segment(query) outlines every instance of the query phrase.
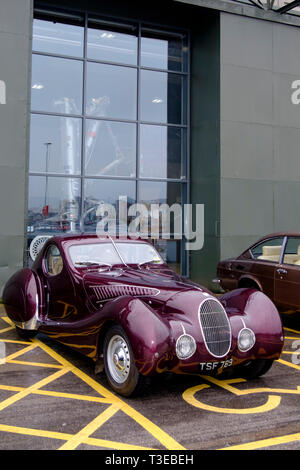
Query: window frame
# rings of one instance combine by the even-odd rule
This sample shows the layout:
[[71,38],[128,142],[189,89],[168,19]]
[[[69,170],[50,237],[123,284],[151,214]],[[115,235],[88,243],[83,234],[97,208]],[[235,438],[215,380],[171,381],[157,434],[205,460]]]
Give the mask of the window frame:
[[[79,11],[56,8],[51,11],[40,7],[34,10],[34,19],[49,21],[58,21],[65,24],[81,25],[84,29],[83,38],[83,53],[82,57],[32,50],[32,55],[40,55],[53,58],[72,59],[83,63],[83,69],[82,108],[80,113],[72,113],[68,114],[48,111],[31,110],[31,115],[40,115],[75,118],[81,118],[81,174],[51,173],[29,171],[29,177],[42,176],[53,177],[80,178],[80,195],[79,222],[84,215],[85,197],[85,184],[89,179],[110,180],[131,180],[135,182],[135,196],[136,202],[140,202],[139,195],[139,183],[146,181],[169,183],[181,183],[182,207],[190,202],[190,174],[189,170],[190,152],[190,31],[184,28],[162,26],[161,24],[121,18],[114,18],[92,14],[86,11]],[[86,123],[88,119],[97,119],[104,121],[132,123],[136,125],[136,153],[135,157],[136,171],[135,176],[99,175],[88,175],[86,168]],[[137,80],[136,119],[128,119],[101,117],[96,117],[86,114],[86,101],[87,67],[88,63],[104,64],[137,69]],[[179,178],[155,177],[140,176],[140,134],[142,125],[152,125],[180,128],[182,136],[181,147],[181,173]],[[181,123],[142,121],[140,105],[141,101],[141,75],[143,71],[164,72],[169,76],[173,74],[181,77]],[[138,46],[137,53],[137,65],[88,58],[88,29],[90,24],[95,22],[105,29],[114,28],[118,32],[136,29]],[[141,44],[143,34],[157,35],[159,40],[162,36],[182,39],[182,46],[188,49],[181,54],[181,65],[180,70],[172,70],[168,61],[168,68],[162,69],[142,65]],[[189,273],[189,253],[183,248],[186,241],[183,236],[181,243],[180,257],[179,261],[181,268],[181,274],[187,277]]]
[[[272,264],[282,264],[282,261],[285,248],[286,244],[286,236],[282,235],[282,236],[269,237],[254,245],[249,249],[252,259],[255,261]],[[275,261],[260,259],[254,256],[252,250],[264,244],[269,241],[273,240],[277,240],[275,239],[282,239],[282,245],[281,250],[278,261]]]

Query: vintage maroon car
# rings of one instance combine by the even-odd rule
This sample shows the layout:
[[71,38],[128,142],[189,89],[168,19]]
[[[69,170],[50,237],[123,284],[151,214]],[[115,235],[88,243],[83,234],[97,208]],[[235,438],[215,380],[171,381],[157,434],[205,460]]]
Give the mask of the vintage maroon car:
[[145,378],[164,372],[215,374],[231,369],[247,377],[256,377],[265,373],[280,355],[283,345],[282,325],[277,309],[267,296],[253,289],[240,289],[218,298],[206,289],[179,276],[169,268],[151,244],[144,240],[116,239],[106,236],[100,238],[94,235],[51,237],[44,244],[31,269],[25,268],[19,271],[7,282],[3,295],[3,301],[7,314],[23,337],[41,332],[89,357],[101,366],[102,361],[110,385],[114,391],[126,396],[137,393]]
[[228,259],[220,262],[217,267],[217,281],[225,291],[243,287],[252,287],[265,293],[277,306],[280,312],[287,312],[291,313],[300,309],[300,233],[277,233],[265,236],[252,245],[240,255],[235,258]]

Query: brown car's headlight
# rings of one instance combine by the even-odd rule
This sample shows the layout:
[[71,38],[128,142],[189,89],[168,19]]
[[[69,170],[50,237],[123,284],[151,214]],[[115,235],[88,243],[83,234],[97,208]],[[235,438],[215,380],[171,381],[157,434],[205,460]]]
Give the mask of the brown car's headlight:
[[249,350],[254,346],[256,339],[254,332],[250,329],[248,328],[244,328],[239,332],[238,339],[238,347],[240,351],[245,352]]
[[195,340],[192,336],[187,334],[183,334],[177,339],[176,346],[176,353],[178,358],[181,359],[187,359],[193,355],[195,353],[196,349],[196,344]]

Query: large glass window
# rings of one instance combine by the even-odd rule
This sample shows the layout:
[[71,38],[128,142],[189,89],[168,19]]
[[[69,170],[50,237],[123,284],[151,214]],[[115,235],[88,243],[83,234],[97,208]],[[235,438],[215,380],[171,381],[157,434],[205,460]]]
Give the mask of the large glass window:
[[86,114],[92,116],[106,118],[104,117],[135,120],[137,108],[136,104],[137,92],[137,71],[135,68],[112,65],[96,63],[87,63],[86,101]]
[[[187,152],[188,130],[188,37],[186,31],[170,31],[140,23],[102,18],[81,13],[38,11],[33,22],[33,44],[31,98],[30,173],[28,209],[28,247],[35,236],[71,232],[95,232],[103,218],[97,210],[101,204],[110,204],[117,219],[117,233],[124,233],[135,216],[129,210],[132,205],[139,202],[147,207],[147,214],[151,215],[151,204],[184,204],[188,202],[188,157]],[[161,255],[179,271],[185,264],[184,242],[176,236],[180,215],[175,220],[172,213],[170,225],[170,240],[161,240],[162,228],[158,229],[155,243]],[[126,210],[126,218],[120,221],[119,212]],[[107,227],[111,219],[106,215]]]
[[44,56],[39,54],[34,54],[32,60],[32,85],[31,104],[32,110],[68,114],[82,114],[82,109],[83,65],[81,61],[68,59],[57,57]]

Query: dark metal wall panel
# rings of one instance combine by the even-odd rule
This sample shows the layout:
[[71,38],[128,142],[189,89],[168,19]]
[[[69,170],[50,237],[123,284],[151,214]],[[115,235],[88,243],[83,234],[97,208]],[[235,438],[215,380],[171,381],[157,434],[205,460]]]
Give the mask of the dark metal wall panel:
[[281,24],[264,22],[249,18],[222,13],[221,18],[221,188],[221,258],[231,257],[240,253],[261,236],[278,231],[300,231],[298,212],[300,196],[300,168],[299,159],[300,137],[300,101],[296,96],[300,97],[300,28]]
[[191,204],[204,204],[205,213],[204,222],[204,246],[200,251],[190,251],[190,274],[192,279],[211,288],[211,282],[215,275],[215,270],[219,257],[219,230],[220,208],[220,31],[219,12],[208,12],[198,16],[198,26],[193,29],[191,35],[191,158],[190,166],[191,182]]

